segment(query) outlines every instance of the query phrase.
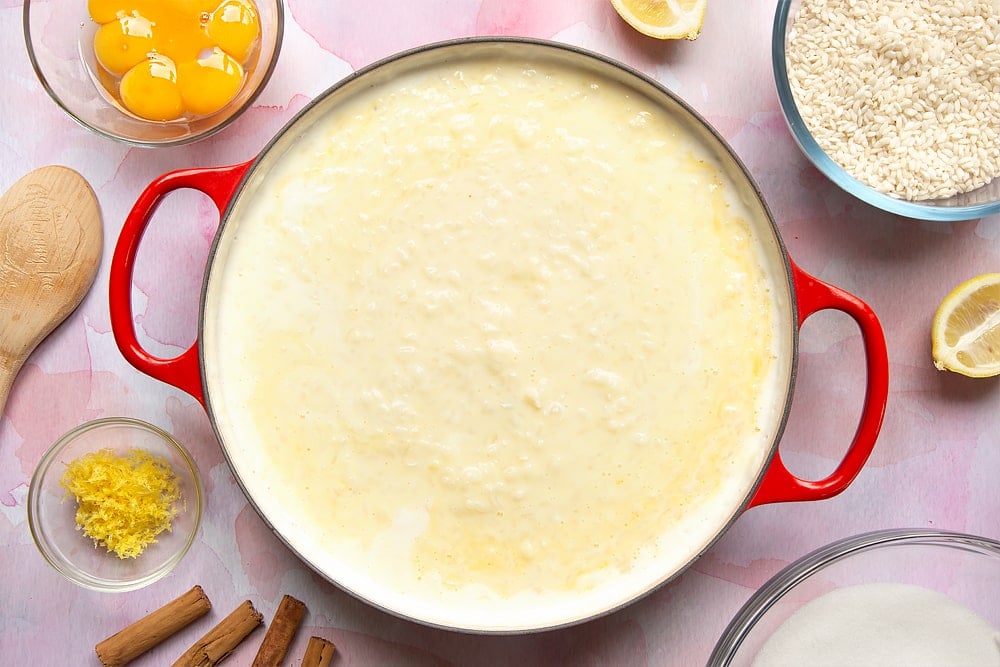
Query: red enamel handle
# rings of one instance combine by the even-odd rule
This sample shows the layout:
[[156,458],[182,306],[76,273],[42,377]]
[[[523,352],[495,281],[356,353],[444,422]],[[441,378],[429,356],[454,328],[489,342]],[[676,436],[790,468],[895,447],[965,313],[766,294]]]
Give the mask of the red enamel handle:
[[117,345],[126,360],[136,368],[150,376],[177,387],[190,394],[204,405],[204,394],[199,366],[198,341],[175,358],[160,358],[149,353],[140,344],[136,335],[132,305],[132,285],[137,251],[152,215],[165,196],[175,190],[187,188],[202,191],[214,202],[221,216],[253,160],[232,166],[179,170],[163,174],[148,185],[139,197],[124,222],[111,260],[109,280],[109,308],[111,327]]
[[888,358],[884,333],[874,313],[869,306],[856,297],[809,275],[791,262],[792,274],[798,303],[798,328],[811,315],[821,310],[832,309],[840,310],[852,317],[860,328],[866,360],[867,382],[862,412],[856,432],[846,453],[834,472],[827,477],[817,481],[803,480],[790,473],[780,457],[780,448],[776,452],[747,508],[763,504],[796,501],[821,500],[839,494],[852,482],[866,462],[874,446],[881,427],[888,395]]

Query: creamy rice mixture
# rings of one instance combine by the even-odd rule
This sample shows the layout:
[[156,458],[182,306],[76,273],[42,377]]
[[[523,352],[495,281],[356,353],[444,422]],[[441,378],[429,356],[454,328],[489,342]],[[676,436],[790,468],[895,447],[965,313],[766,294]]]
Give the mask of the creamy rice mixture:
[[[472,625],[505,616],[510,627],[551,621],[580,607],[583,593],[610,608],[694,557],[733,515],[763,464],[783,402],[787,369],[776,351],[787,344],[788,322],[782,322],[750,213],[715,160],[668,112],[614,82],[553,65],[484,60],[408,75],[361,94],[303,135],[268,175],[270,185],[245,202],[219,277],[218,321],[206,327],[209,388],[244,479],[264,514],[277,518],[300,552],[328,574],[396,609],[419,614]],[[456,619],[447,609],[473,609]]]

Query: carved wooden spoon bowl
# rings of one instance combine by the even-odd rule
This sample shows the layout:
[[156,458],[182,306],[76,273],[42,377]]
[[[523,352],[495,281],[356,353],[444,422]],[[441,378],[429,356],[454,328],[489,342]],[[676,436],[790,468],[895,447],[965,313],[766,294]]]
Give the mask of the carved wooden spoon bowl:
[[15,183],[0,199],[0,412],[5,404],[11,385],[23,364],[40,342],[68,317],[81,302],[94,281],[102,252],[103,234],[100,208],[95,194],[85,179],[72,169],[60,166],[46,166],[30,172]]

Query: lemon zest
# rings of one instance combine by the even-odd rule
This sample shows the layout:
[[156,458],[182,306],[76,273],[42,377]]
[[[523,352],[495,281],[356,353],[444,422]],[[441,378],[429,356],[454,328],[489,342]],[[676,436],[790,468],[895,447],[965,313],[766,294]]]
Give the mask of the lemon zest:
[[69,463],[59,483],[67,492],[63,500],[73,495],[77,501],[76,525],[85,535],[122,559],[138,557],[164,531],[170,531],[172,521],[178,512],[176,504],[180,497],[180,490],[176,475],[164,457],[155,457],[146,450],[134,448],[119,456],[112,449],[104,449],[86,454]]

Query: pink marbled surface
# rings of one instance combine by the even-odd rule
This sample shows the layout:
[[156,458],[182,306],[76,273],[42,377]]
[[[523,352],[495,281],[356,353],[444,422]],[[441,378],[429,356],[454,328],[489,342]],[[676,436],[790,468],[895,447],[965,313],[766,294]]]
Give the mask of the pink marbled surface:
[[[14,665],[98,665],[93,644],[198,583],[216,605],[212,614],[135,664],[165,665],[239,602],[250,598],[269,620],[284,592],[306,601],[310,611],[291,653],[299,657],[310,634],[325,636],[339,645],[339,665],[553,664],[702,665],[728,621],[757,588],[786,564],[820,545],[859,532],[888,527],[935,527],[1000,538],[1000,381],[971,380],[934,371],[927,334],[935,307],[951,286],[972,275],[1000,268],[1000,216],[953,224],[920,223],[883,214],[842,194],[816,173],[797,151],[781,118],[770,74],[769,47],[773,2],[711,0],[703,33],[696,42],[662,43],[639,36],[620,21],[606,0],[426,0],[418,2],[288,0],[284,49],[272,81],[252,110],[221,134],[192,146],[155,150],[131,149],[90,134],[61,113],[34,79],[22,42],[20,0],[0,0],[0,185],[5,189],[28,170],[48,164],[66,164],[83,174],[97,191],[105,217],[105,255],[96,284],[84,303],[31,357],[16,381],[0,422],[0,591],[0,663]],[[829,501],[759,507],[744,514],[713,548],[679,579],[619,613],[566,630],[517,637],[478,637],[425,628],[371,609],[313,575],[268,530],[248,505],[228,470],[202,407],[192,398],[137,372],[121,358],[110,331],[107,300],[108,261],[124,216],[143,187],[156,176],[174,168],[234,163],[251,157],[308,101],[354,69],[402,49],[447,38],[471,35],[519,35],[553,39],[592,49],[637,67],[675,90],[719,129],[743,159],[764,193],[790,253],[806,271],[859,295],[879,314],[888,340],[891,382],[884,428],[871,460],[848,491]],[[85,420],[108,415],[136,416],[172,431],[192,451],[205,477],[208,512],[193,550],[171,575],[142,591],[103,595],[75,587],[48,567],[37,552],[27,526],[25,506],[29,479],[43,452],[60,434]],[[808,320],[802,332],[798,384],[781,452],[799,474],[818,477],[831,469],[856,425],[864,382],[858,331],[844,314],[825,312]],[[184,192],[167,201],[142,246],[137,274],[137,326],[153,352],[176,353],[195,339],[200,281],[217,215],[199,196]],[[262,632],[243,644],[229,664],[249,664]]]

